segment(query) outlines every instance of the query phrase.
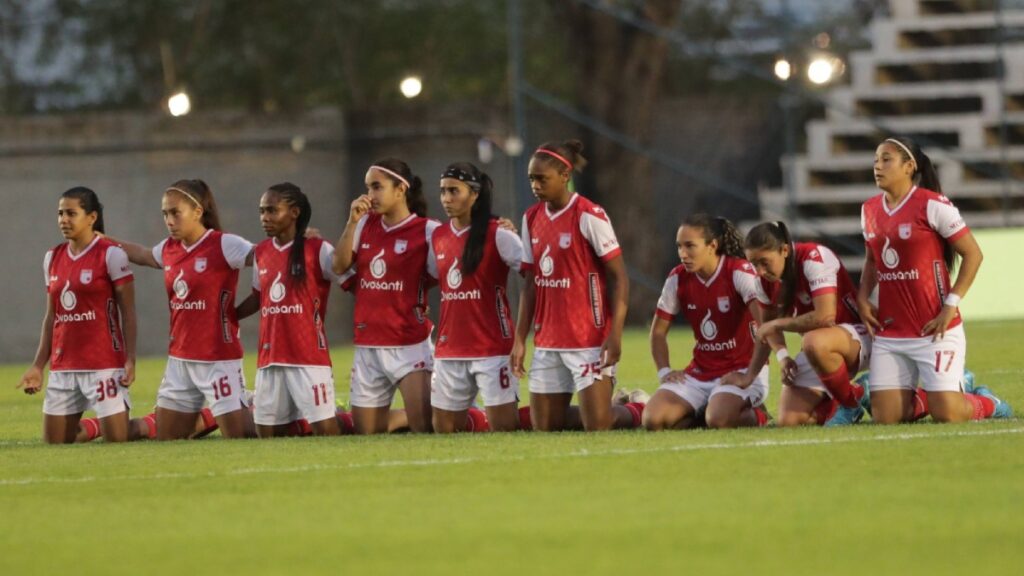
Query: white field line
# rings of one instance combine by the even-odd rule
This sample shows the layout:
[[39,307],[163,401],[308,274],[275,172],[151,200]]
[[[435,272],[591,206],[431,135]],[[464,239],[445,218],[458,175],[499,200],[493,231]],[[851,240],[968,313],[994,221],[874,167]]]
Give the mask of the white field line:
[[193,479],[271,474],[289,474],[341,470],[402,467],[432,467],[479,463],[498,463],[537,460],[663,453],[673,453],[698,451],[758,448],[775,448],[900,441],[941,438],[992,436],[1024,433],[1024,427],[991,430],[975,430],[929,433],[906,433],[791,440],[775,440],[769,439],[737,443],[720,443],[688,444],[639,448],[613,448],[589,450],[585,449],[553,454],[508,456],[502,457],[464,457],[432,459],[386,460],[374,462],[342,464],[307,464],[291,466],[243,468],[221,472],[186,472],[109,476],[53,477],[0,478],[0,487],[45,484],[69,484],[102,481],[145,481],[169,479]]

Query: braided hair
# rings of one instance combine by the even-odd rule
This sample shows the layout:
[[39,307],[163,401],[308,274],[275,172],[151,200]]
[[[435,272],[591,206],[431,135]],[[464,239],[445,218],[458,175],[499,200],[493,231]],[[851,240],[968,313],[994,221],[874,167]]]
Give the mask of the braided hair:
[[307,197],[298,186],[289,182],[272,185],[267,190],[278,195],[282,201],[290,206],[299,208],[299,214],[295,224],[295,234],[289,254],[289,272],[292,277],[301,278],[306,275],[305,250],[305,234],[310,221],[312,212],[310,203]]

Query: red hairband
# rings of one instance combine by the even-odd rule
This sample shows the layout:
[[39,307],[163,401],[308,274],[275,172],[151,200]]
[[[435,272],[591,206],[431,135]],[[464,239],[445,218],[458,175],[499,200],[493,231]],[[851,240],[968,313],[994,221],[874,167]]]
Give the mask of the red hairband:
[[567,166],[571,170],[573,170],[573,164],[567,159],[561,155],[551,150],[544,148],[538,148],[535,152],[535,154],[540,153],[546,154],[551,156],[557,159]]

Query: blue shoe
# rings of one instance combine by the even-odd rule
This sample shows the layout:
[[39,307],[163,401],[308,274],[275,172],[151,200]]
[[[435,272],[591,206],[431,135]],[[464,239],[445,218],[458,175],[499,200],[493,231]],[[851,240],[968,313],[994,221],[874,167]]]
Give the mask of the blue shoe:
[[1008,403],[995,396],[993,392],[986,386],[981,385],[973,388],[973,394],[985,397],[993,401],[995,408],[993,413],[990,418],[995,419],[1001,419],[1013,417],[1013,411]]
[[844,407],[840,405],[833,416],[825,422],[823,426],[830,427],[856,424],[864,417],[865,411],[863,407],[859,405],[853,408]]
[[964,373],[962,380],[963,392],[970,394],[974,394],[977,387],[975,380],[975,374],[970,370],[965,368]]
[[871,413],[871,405],[869,383],[869,371],[865,371],[853,380],[854,383],[861,386],[864,390],[864,394],[860,400],[860,406],[869,416]]

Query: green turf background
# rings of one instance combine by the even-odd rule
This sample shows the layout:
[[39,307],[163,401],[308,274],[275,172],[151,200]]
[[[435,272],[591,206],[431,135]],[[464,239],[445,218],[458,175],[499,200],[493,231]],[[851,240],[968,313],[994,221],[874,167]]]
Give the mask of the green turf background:
[[[41,574],[636,574],[1024,574],[1024,425],[1017,420],[956,425],[858,426],[841,429],[645,432],[484,435],[226,441],[216,436],[200,441],[52,447],[38,443],[41,399],[13,390],[24,365],[0,367],[0,465],[0,575]],[[969,323],[969,364],[979,378],[1017,406],[1024,406],[1024,322]],[[652,388],[653,371],[643,330],[628,333],[619,381],[626,386]],[[142,362],[133,394],[137,408],[151,405],[164,363],[159,359]],[[335,350],[339,397],[345,397],[351,349]],[[676,365],[688,360],[689,336],[676,328],[671,346]],[[779,384],[773,379],[770,407],[774,410]]]

